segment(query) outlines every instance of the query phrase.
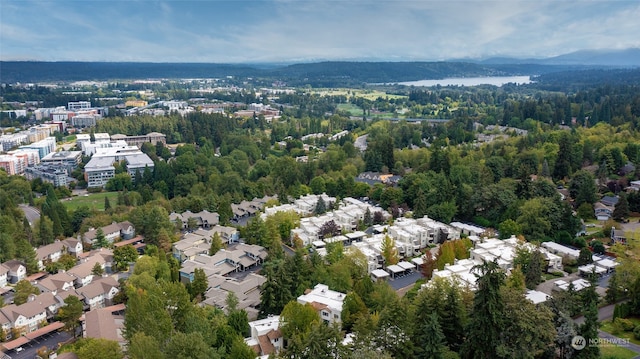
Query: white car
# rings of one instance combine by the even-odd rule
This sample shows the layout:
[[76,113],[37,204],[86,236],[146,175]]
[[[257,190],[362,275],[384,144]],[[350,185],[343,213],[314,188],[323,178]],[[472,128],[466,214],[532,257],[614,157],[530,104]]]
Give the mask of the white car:
[[22,347],[19,347],[15,349],[16,352],[20,352],[24,350]]

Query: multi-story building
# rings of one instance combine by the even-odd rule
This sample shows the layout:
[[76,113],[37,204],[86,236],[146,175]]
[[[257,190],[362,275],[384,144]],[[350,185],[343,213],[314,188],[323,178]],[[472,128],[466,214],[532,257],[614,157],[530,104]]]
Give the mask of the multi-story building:
[[32,180],[38,178],[45,182],[51,183],[56,187],[66,186],[75,179],[69,177],[67,172],[64,169],[52,164],[53,165],[39,165],[31,167],[27,167],[24,172],[25,176],[28,180]]
[[91,102],[87,101],[78,101],[76,102],[68,102],[68,104],[67,109],[71,111],[87,109],[91,108]]
[[154,163],[147,154],[141,153],[139,154],[129,155],[125,157],[127,171],[133,180],[135,180],[136,173],[139,172],[141,175],[147,167],[151,170],[154,166]]
[[80,128],[92,127],[96,125],[97,121],[97,120],[101,118],[99,115],[89,114],[78,114],[71,117],[71,124],[73,127]]
[[10,155],[0,155],[0,168],[4,169],[9,175],[23,174],[24,169],[21,165],[21,160],[17,157]]
[[341,323],[341,316],[343,304],[346,294],[336,291],[330,290],[328,286],[323,284],[317,284],[312,290],[307,289],[304,294],[297,298],[298,303],[303,304],[310,304],[319,314],[321,319],[328,324]]
[[56,142],[54,137],[47,137],[42,140],[26,145],[20,146],[20,149],[34,149],[38,151],[40,158],[43,158],[50,153],[55,151],[56,146]]
[[88,187],[102,187],[106,185],[109,180],[115,176],[115,169],[113,165],[114,159],[111,157],[94,157],[85,165],[84,169],[85,173],[84,176]]
[[17,133],[9,135],[4,135],[0,136],[0,143],[2,151],[8,151],[21,145],[28,143],[28,137],[26,133],[19,132],[21,133]]
[[48,155],[41,159],[41,164],[53,165],[65,170],[69,174],[81,163],[81,159],[82,151],[61,151],[48,154]]
[[145,143],[150,143],[155,145],[160,141],[163,145],[166,144],[166,135],[156,132],[152,132],[145,135],[135,136],[128,136],[120,134],[115,134],[111,136],[111,141],[124,141],[130,146],[136,146],[139,148]]

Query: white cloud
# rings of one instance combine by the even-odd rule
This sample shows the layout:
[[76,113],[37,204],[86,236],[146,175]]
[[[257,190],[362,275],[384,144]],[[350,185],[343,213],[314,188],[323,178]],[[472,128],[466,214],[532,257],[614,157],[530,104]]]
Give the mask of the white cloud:
[[437,60],[451,58],[509,55],[528,57],[550,56],[582,49],[639,47],[640,43],[640,3],[633,1],[522,1],[518,0],[484,1],[477,0],[457,1],[436,0],[420,1],[380,1],[372,0],[350,1],[176,1],[103,1],[87,2],[69,1],[22,2],[2,0],[0,55],[3,60],[31,58],[45,60],[86,60],[184,62],[241,62],[371,58],[401,60]]

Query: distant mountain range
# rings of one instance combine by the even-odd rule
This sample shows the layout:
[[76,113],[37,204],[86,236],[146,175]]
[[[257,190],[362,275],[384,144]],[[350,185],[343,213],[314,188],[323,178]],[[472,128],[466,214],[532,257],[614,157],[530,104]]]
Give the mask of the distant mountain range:
[[550,65],[571,65],[594,66],[629,67],[640,67],[640,48],[632,48],[621,50],[583,50],[557,56],[548,58],[527,58],[495,57],[484,59],[459,59],[450,61],[464,61],[488,65],[507,64],[527,64]]
[[365,83],[389,83],[418,80],[454,77],[508,76],[521,75],[542,75],[551,73],[599,69],[632,68],[640,68],[640,49],[617,50],[615,51],[581,51],[546,59],[487,58],[478,60],[462,59],[434,62],[335,61],[282,65],[270,64],[223,64],[201,63],[130,63],[108,62],[54,62],[12,61],[0,62],[0,83],[94,80],[120,80],[158,78],[221,78],[228,76],[245,78],[249,77],[269,83],[273,81],[283,81],[292,86],[309,85],[316,87],[359,86]]

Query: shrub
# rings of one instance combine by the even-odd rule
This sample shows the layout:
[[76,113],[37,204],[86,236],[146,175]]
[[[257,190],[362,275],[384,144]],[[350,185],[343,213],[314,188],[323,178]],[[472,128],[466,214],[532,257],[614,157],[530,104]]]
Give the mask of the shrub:
[[613,327],[616,334],[622,332],[632,331],[634,330],[634,326],[633,322],[627,319],[621,318],[616,318],[613,322]]
[[633,331],[635,339],[636,339],[640,340],[640,325],[637,325],[634,329]]

